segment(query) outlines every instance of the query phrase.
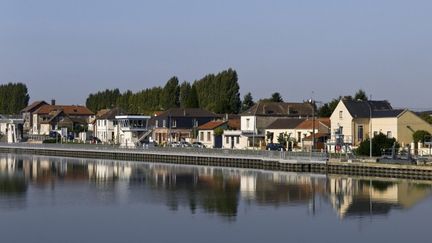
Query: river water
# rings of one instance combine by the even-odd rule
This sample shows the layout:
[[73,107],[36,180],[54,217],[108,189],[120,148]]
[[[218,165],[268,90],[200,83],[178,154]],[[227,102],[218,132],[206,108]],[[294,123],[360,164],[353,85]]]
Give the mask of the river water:
[[0,154],[0,242],[210,242],[352,242],[432,242],[432,189],[431,182],[373,178],[263,171],[226,168],[184,166],[153,163],[124,162],[89,159],[78,159],[7,154]]

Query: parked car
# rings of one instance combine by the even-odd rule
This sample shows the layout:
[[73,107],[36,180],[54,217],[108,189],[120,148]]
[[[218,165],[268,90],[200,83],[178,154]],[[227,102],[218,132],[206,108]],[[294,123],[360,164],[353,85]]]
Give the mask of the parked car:
[[93,144],[99,144],[103,142],[98,138],[94,136],[90,136],[88,140],[87,141]]
[[180,143],[180,147],[184,148],[191,147],[193,146],[188,142],[182,141]]
[[199,142],[193,142],[192,145],[193,148],[206,148],[206,147],[203,143]]
[[266,150],[273,151],[286,151],[286,149],[282,144],[276,143],[269,143],[268,145],[267,143]]

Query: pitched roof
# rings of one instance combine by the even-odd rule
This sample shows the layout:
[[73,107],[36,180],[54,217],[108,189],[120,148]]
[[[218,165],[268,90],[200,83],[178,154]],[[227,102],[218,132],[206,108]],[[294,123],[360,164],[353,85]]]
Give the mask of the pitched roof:
[[228,122],[226,121],[212,121],[208,122],[198,127],[198,130],[211,130],[216,129],[216,128],[226,124]]
[[96,119],[108,119],[112,120],[115,119],[116,116],[121,115],[125,115],[127,114],[123,109],[119,108],[113,108],[104,113]]
[[243,113],[241,115],[245,116],[249,115],[260,116],[270,116],[293,117],[297,117],[301,116],[303,117],[312,116],[313,110],[313,106],[309,103],[303,102],[305,103],[297,103],[275,102],[259,102]]
[[218,117],[215,113],[199,108],[171,108],[156,117]]
[[[323,137],[328,137],[331,135],[328,133],[315,133],[315,139],[317,139]],[[313,136],[313,134],[311,134],[306,137],[302,139],[304,140],[312,140]]]
[[230,129],[239,130],[240,130],[241,126],[241,124],[240,119],[229,119],[228,122],[228,126]]
[[84,106],[70,105],[67,106],[63,105],[44,105],[35,111],[36,114],[48,114],[54,111],[58,110],[62,110],[65,114],[75,116],[73,115],[83,116],[87,116],[94,115],[94,113]]
[[394,110],[378,111],[373,111],[372,113],[372,117],[375,118],[384,118],[397,117],[402,114],[402,113],[406,111],[405,109],[398,109]]
[[369,118],[371,115],[371,110],[372,112],[372,117],[376,116],[374,114],[378,115],[391,114],[385,112],[392,111],[394,110],[388,101],[364,101],[346,100],[342,100],[342,101],[348,110],[352,117],[357,118]]
[[31,112],[37,109],[41,106],[43,105],[47,105],[48,104],[44,101],[36,101],[34,102],[20,111],[23,113],[26,112]]
[[312,119],[309,119],[305,120],[296,127],[296,129],[313,129],[315,126],[315,129],[319,129],[320,125],[330,128],[331,125],[330,120],[329,118],[319,118],[314,120],[316,121],[314,123]]
[[293,129],[297,127],[298,125],[304,121],[304,119],[286,118],[280,118],[282,119],[278,119],[272,123],[266,128],[269,129]]

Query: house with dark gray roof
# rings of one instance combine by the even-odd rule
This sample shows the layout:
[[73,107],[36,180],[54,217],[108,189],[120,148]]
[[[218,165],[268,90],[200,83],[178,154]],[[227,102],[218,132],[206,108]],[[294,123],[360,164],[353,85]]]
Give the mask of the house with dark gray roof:
[[153,128],[153,132],[152,137],[157,143],[161,144],[171,142],[176,142],[184,140],[189,140],[196,137],[198,127],[211,121],[219,119],[221,116],[203,109],[199,108],[172,108],[151,118],[149,122]]
[[341,99],[330,118],[331,122],[332,140],[335,140],[335,135],[337,131],[344,136],[344,142],[350,144],[355,147],[359,145],[363,140],[381,133],[385,134],[390,138],[395,138],[401,145],[412,143],[412,134],[418,130],[425,130],[432,133],[432,125],[426,122],[413,112],[406,109],[393,109],[388,101],[363,101],[347,100]]
[[241,127],[242,135],[248,138],[248,147],[262,147],[265,142],[265,135],[264,130],[272,123],[279,119],[295,119],[293,120],[312,118],[314,111],[314,107],[312,104],[305,102],[300,103],[288,102],[271,102],[263,101],[256,104],[246,111],[241,114]]

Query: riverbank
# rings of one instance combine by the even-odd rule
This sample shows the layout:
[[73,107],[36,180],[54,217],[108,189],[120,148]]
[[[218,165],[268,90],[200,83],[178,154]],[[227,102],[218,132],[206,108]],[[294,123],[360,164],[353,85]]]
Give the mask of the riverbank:
[[345,162],[327,161],[325,154],[319,153],[299,153],[267,151],[243,151],[182,149],[121,149],[116,147],[104,146],[44,145],[16,144],[0,144],[0,153],[19,153],[52,156],[57,156],[81,158],[107,159],[112,160],[135,161],[155,162],[175,164],[184,164],[204,166],[212,166],[255,169],[278,171],[286,171],[312,173],[327,174],[333,174],[380,177],[432,180],[432,166],[382,164],[362,162],[353,162],[349,163]]

